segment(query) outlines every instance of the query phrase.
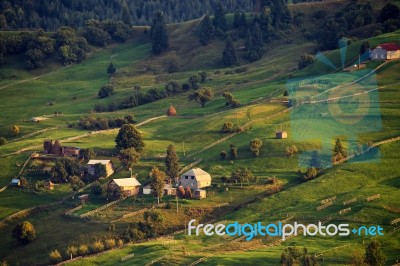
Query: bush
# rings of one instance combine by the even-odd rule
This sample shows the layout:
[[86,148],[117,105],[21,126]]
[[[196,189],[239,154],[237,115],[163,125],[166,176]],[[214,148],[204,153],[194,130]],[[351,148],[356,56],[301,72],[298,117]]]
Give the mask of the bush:
[[78,254],[81,256],[87,255],[89,253],[89,249],[87,245],[83,244],[79,246],[78,249]]
[[227,158],[227,152],[225,151],[221,151],[220,154],[220,158],[224,160]]
[[105,242],[105,248],[108,249],[112,249],[116,246],[116,242],[115,239],[106,239]]
[[74,246],[69,246],[66,250],[66,255],[70,257],[70,256],[75,257],[78,253],[78,248]]
[[7,141],[4,137],[0,137],[0,146],[5,145]]
[[316,168],[312,167],[310,168],[308,168],[305,174],[304,178],[307,180],[313,179],[317,176],[318,172]]
[[34,227],[33,224],[27,221],[17,224],[14,228],[12,232],[12,237],[16,239],[18,243],[23,245],[32,242],[36,237],[36,232]]
[[98,95],[101,98],[105,98],[110,96],[114,94],[114,89],[112,85],[109,84],[104,86],[99,90]]
[[233,123],[229,122],[225,122],[222,127],[221,130],[221,132],[226,133],[231,133],[233,130]]
[[91,252],[94,253],[98,253],[104,250],[104,244],[100,241],[95,241],[91,246]]
[[51,263],[55,264],[60,262],[62,261],[62,257],[59,251],[57,249],[55,250],[51,252],[50,252],[49,256]]
[[120,238],[117,242],[117,244],[120,248],[124,243],[122,239],[121,239]]

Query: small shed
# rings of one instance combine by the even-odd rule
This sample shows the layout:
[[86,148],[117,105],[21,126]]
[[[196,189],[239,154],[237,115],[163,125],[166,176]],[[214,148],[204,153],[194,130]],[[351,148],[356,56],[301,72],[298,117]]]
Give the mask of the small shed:
[[82,204],[86,203],[89,199],[89,194],[85,194],[78,196],[79,201],[80,200]]
[[286,131],[277,131],[276,134],[276,138],[279,139],[285,139],[289,136],[288,135]]
[[204,198],[206,198],[206,190],[198,189],[194,191],[193,198],[196,199],[200,200]]
[[10,186],[20,186],[21,182],[20,184],[20,179],[16,178],[14,178],[12,179],[10,184],[12,185]]
[[49,190],[53,190],[54,188],[54,183],[50,180],[49,180],[45,182],[45,187]]
[[169,108],[167,111],[167,116],[176,116],[177,114],[177,112],[175,108],[174,108],[171,104]]
[[150,195],[152,192],[151,186],[149,185],[145,185],[147,186],[143,187],[142,193],[145,195]]

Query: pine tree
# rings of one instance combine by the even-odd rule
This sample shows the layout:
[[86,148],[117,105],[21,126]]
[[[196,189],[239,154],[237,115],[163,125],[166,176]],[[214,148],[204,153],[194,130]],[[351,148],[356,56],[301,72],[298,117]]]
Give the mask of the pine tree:
[[112,62],[111,61],[107,69],[107,73],[110,74],[114,74],[116,71],[116,69]]
[[200,42],[204,45],[210,44],[214,36],[214,28],[213,26],[210,18],[209,15],[206,15],[203,19],[200,26],[200,32],[199,36]]
[[365,257],[365,261],[368,265],[375,266],[380,266],[385,264],[385,257],[381,249],[381,246],[379,242],[375,240],[373,240],[366,248]]
[[215,28],[218,29],[219,29],[225,32],[227,29],[227,24],[225,14],[225,12],[221,3],[222,2],[218,2],[216,5],[214,13],[214,17],[213,22]]
[[247,22],[246,15],[243,11],[243,13],[241,13],[240,20],[240,26],[243,27],[247,27]]
[[263,34],[261,30],[260,25],[257,21],[254,25],[253,30],[253,46],[256,51],[259,55],[260,59],[264,52],[264,45]]
[[173,145],[169,145],[167,149],[167,155],[165,160],[166,166],[166,173],[170,178],[174,179],[178,176],[179,168],[179,158]]
[[240,25],[240,21],[241,13],[240,15],[239,11],[236,11],[234,14],[233,26],[234,28],[238,28],[242,25]]
[[234,47],[233,42],[230,36],[228,36],[227,40],[226,38],[225,48],[223,52],[223,62],[225,66],[231,66],[237,63],[237,59],[236,54]]
[[158,11],[155,15],[154,19],[152,24],[151,31],[152,49],[154,54],[159,54],[164,51],[168,49],[169,45],[169,41],[168,34],[164,17],[161,11]]
[[342,144],[340,139],[338,137],[335,142],[335,144],[333,152],[334,161],[337,161],[342,159],[348,156]]

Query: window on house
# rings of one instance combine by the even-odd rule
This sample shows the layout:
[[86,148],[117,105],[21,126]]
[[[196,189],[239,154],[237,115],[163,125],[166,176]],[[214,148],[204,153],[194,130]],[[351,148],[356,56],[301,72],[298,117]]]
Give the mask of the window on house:
[[191,176],[191,178],[193,181],[195,177],[193,176]]
[[185,176],[185,179],[188,179],[188,176]]

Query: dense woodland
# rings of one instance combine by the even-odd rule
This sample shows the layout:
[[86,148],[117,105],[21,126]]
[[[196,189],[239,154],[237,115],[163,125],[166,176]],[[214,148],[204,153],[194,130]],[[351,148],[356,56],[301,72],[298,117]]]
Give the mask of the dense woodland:
[[[51,31],[56,31],[59,27],[64,26],[80,27],[84,26],[86,20],[93,19],[101,21],[109,19],[115,21],[122,21],[127,24],[134,25],[150,25],[157,10],[162,10],[165,14],[165,19],[167,23],[184,21],[201,17],[206,13],[210,13],[218,0],[170,0],[166,1],[126,0],[92,0],[88,1],[72,0],[56,0],[52,1],[46,0],[29,1],[21,0],[8,0],[0,2],[0,29],[40,28]],[[243,0],[223,0],[224,8],[233,13],[235,10],[250,11],[253,9],[253,1]]]

